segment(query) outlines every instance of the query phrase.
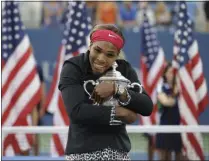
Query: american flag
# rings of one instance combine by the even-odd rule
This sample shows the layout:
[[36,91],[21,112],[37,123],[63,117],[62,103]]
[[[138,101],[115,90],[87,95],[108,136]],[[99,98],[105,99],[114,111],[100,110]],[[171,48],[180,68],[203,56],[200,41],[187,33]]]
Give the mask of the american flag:
[[161,81],[161,77],[164,67],[165,59],[164,52],[157,39],[156,29],[151,25],[148,19],[146,14],[146,10],[145,9],[144,16],[144,21],[142,25],[141,32],[141,38],[142,36],[141,43],[141,59],[140,57],[141,70],[140,74],[142,82],[143,85],[148,94],[150,95],[154,105],[154,110],[151,116],[150,117],[146,117],[140,116],[140,121],[141,121],[143,125],[152,125],[157,123],[158,121],[158,117],[156,105],[157,105],[157,98],[156,91],[157,87]]
[[[64,35],[63,38],[61,47],[59,53],[53,79],[46,106],[48,111],[54,114],[53,118],[53,122],[55,126],[65,126],[70,124],[68,116],[65,109],[63,101],[61,97],[61,94],[57,87],[58,87],[59,78],[62,66],[65,60],[66,60],[81,53],[83,53],[87,51],[87,37],[91,28],[92,28],[91,24],[91,18],[87,16],[87,10],[85,4],[85,2],[79,2],[69,2],[68,5],[68,11],[66,15],[68,20],[65,25]],[[67,140],[67,136],[62,137],[64,136],[56,134],[53,137],[52,141],[51,152],[52,156],[60,156],[64,154],[64,149],[66,145]]]
[[[193,27],[193,23],[189,16],[187,12],[186,3],[184,2],[179,2],[179,6],[177,28],[174,38],[175,42],[174,49],[174,55],[173,64],[175,71],[175,75],[177,79],[177,84],[180,90],[179,101],[178,100],[180,110],[181,120],[182,125],[198,125],[198,117],[201,112],[205,109],[209,99],[207,91],[206,81],[204,77],[203,70],[203,66],[199,52],[198,47],[198,43],[194,37],[192,29]],[[183,133],[182,136],[184,147],[185,153],[189,159],[196,160],[204,160],[203,144],[201,134],[199,133],[186,133],[188,134]]]
[[[1,54],[2,72],[2,126],[26,126],[30,124],[28,119],[31,112],[35,106],[40,100],[40,93],[41,93],[39,76],[38,76],[36,68],[36,62],[33,53],[32,47],[28,36],[25,31],[25,29],[21,20],[20,16],[17,2],[11,1],[6,1],[2,14],[2,50]],[[31,135],[19,134],[12,134],[6,135],[6,133],[3,137],[3,155],[14,155],[21,151],[29,149],[31,147],[32,141]]]

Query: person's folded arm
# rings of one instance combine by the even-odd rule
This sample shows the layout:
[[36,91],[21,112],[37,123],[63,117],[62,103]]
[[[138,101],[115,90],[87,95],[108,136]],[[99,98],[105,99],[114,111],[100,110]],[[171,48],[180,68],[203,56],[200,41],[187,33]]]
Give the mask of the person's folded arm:
[[62,98],[68,114],[72,123],[83,124],[110,124],[112,111],[112,107],[106,106],[88,104],[86,98],[85,92],[82,85],[80,83],[80,79],[82,75],[82,74],[78,66],[75,65],[70,62],[66,62],[63,67],[62,70],[60,78],[59,87],[58,87],[61,92]]
[[[136,88],[129,88],[127,90],[130,96],[130,101],[127,105],[123,106],[126,107],[131,110],[135,112],[144,116],[148,116],[151,115],[153,108],[153,103],[151,99],[144,89],[143,87],[143,93],[139,93],[139,90]],[[127,78],[133,83],[136,82],[141,84],[139,80],[138,79],[137,75],[133,68],[130,65],[128,70],[128,74]]]

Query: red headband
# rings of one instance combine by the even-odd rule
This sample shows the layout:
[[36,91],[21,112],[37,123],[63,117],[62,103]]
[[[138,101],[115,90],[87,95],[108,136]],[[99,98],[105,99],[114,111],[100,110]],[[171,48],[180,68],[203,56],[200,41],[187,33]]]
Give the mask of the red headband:
[[106,41],[111,43],[119,50],[123,47],[124,43],[123,39],[117,34],[114,32],[110,30],[98,30],[94,32],[93,33],[91,37],[91,42],[102,41]]

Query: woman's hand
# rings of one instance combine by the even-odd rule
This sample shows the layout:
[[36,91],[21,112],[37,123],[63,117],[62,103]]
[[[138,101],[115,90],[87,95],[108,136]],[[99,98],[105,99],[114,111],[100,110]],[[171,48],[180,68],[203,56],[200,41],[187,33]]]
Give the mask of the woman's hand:
[[115,84],[111,82],[101,82],[100,84],[96,86],[93,92],[91,97],[92,97],[93,100],[94,98],[94,103],[99,103],[100,105],[103,101],[103,100],[111,96],[115,93]]
[[134,123],[137,119],[138,118],[137,113],[134,112],[126,108],[120,106],[116,106],[115,110],[116,112],[116,117],[118,118],[125,123],[128,124]]

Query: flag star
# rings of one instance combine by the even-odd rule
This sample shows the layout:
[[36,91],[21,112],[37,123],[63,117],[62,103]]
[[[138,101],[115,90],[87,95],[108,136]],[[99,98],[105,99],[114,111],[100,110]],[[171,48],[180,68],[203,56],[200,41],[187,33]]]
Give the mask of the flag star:
[[7,10],[7,14],[11,14],[11,10]]
[[181,4],[180,8],[181,7],[183,9],[187,8],[186,7],[185,4]]
[[78,17],[81,17],[81,12],[79,12],[75,15]]
[[15,39],[19,39],[20,37],[20,35],[19,34],[15,34]]
[[188,33],[189,32],[192,32],[192,29],[191,28],[187,28]]
[[74,28],[71,30],[74,35],[77,31],[78,30]]
[[6,58],[8,57],[8,54],[7,53],[3,53],[3,57]]
[[3,19],[2,22],[4,24],[6,24],[7,20],[5,19]]
[[12,49],[13,47],[12,43],[11,45],[10,43],[8,46],[9,49]]
[[68,42],[67,41],[66,39],[63,39],[62,42],[64,45]]
[[5,28],[4,26],[2,29],[2,32],[6,32],[7,30],[6,26]]
[[149,57],[150,60],[153,60],[154,59],[154,55],[152,54],[150,54]]
[[189,35],[188,40],[191,41],[192,39],[191,35],[190,37]]
[[73,2],[71,3],[74,8],[76,6],[76,2]]
[[12,36],[10,34],[8,37],[8,40],[12,40]]
[[192,23],[193,22],[189,19],[188,18],[187,23],[191,25]]
[[72,42],[74,41],[74,37],[69,37],[69,41]]
[[154,47],[154,51],[157,52],[158,51],[158,47]]
[[184,17],[184,13],[182,12],[180,12],[179,15],[181,18]]
[[78,40],[76,41],[77,45],[79,45],[83,42],[80,40]]
[[13,29],[18,30],[20,29],[19,26],[14,26],[16,27]]
[[77,34],[81,37],[84,36],[84,32],[81,31]]
[[71,50],[72,48],[72,46],[68,44],[67,47],[68,50]]
[[15,22],[18,22],[19,20],[18,16],[17,18],[16,16],[14,19]]
[[146,37],[147,42],[148,41],[150,40],[150,36],[148,34]]
[[72,15],[76,12],[72,9],[71,11],[70,11],[71,16]]
[[185,53],[186,51],[185,47],[184,49],[183,47],[181,50],[182,53]]
[[82,23],[81,26],[81,28],[84,28],[82,29],[86,28],[86,24],[84,23]]
[[146,44],[149,48],[151,46],[151,42],[148,41]]
[[68,30],[65,30],[64,33],[65,36],[68,36],[69,32]]
[[183,46],[184,44],[185,46],[187,42],[184,38],[182,41]]
[[3,44],[3,49],[7,49],[7,45],[5,44]]
[[91,18],[89,16],[87,19],[88,22],[91,22]]
[[156,35],[154,34],[151,35],[152,39],[156,39]]
[[91,30],[92,29],[92,25],[88,25],[88,30]]
[[75,20],[74,23],[76,26],[79,25],[79,21],[77,20]]
[[82,3],[80,4],[79,5],[79,9],[83,9],[84,5]]
[[183,25],[183,22],[182,21],[178,21],[178,25],[181,26]]
[[15,8],[13,11],[16,15],[18,13],[18,9]]
[[188,32],[186,31],[184,31],[184,36],[187,36],[188,34]]
[[153,51],[152,48],[149,48],[148,51],[150,54],[154,52]]
[[156,39],[154,42],[153,40],[153,45],[158,45],[158,41]]

